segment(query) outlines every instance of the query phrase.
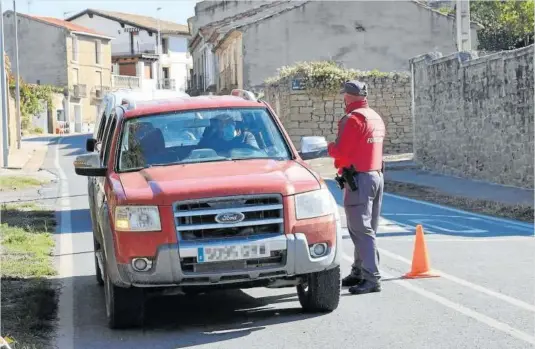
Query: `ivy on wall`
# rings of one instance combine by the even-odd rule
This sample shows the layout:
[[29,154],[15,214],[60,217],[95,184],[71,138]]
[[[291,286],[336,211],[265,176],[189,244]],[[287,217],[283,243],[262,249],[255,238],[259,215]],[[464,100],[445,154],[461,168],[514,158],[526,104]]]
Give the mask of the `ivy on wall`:
[[[50,111],[54,109],[53,97],[55,93],[63,93],[63,89],[49,85],[44,85],[28,84],[21,80],[20,83],[20,100],[21,122],[21,128],[26,131],[31,125],[30,121],[32,116],[40,113],[44,111],[41,101],[46,102]],[[10,78],[10,89],[12,97],[15,98],[16,88],[15,78]]]
[[298,78],[305,89],[311,94],[328,95],[338,94],[344,82],[348,80],[363,78],[387,78],[408,77],[408,74],[402,73],[397,73],[381,72],[377,70],[367,71],[362,71],[351,69],[347,69],[333,61],[316,61],[312,62],[300,62],[292,66],[285,66],[279,69],[277,76],[270,78],[265,81],[266,85],[271,86],[289,82],[289,79]]

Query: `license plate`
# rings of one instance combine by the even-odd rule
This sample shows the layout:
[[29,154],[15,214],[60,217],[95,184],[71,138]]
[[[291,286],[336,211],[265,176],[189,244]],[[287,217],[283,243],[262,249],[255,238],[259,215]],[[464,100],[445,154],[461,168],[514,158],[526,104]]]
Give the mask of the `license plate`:
[[216,246],[204,247],[198,248],[198,255],[197,257],[198,263],[213,262],[227,261],[247,259],[268,257],[271,255],[267,244],[248,244],[246,245]]

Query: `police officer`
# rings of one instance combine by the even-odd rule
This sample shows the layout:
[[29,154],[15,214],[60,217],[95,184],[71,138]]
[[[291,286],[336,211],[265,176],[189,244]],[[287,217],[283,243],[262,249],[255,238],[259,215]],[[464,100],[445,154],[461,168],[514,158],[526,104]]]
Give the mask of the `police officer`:
[[351,273],[342,280],[342,286],[349,286],[349,292],[353,294],[361,294],[381,291],[380,274],[378,269],[379,259],[376,244],[376,236],[382,201],[384,184],[383,173],[383,141],[386,132],[383,120],[375,111],[368,106],[367,97],[367,85],[357,80],[346,82],[341,92],[344,96],[346,115],[338,122],[338,135],[336,141],[329,144],[328,149],[329,155],[335,160],[334,164],[339,174],[350,173],[344,177],[354,181],[353,191],[348,183],[343,184],[344,206],[350,235],[355,247],[353,264]]

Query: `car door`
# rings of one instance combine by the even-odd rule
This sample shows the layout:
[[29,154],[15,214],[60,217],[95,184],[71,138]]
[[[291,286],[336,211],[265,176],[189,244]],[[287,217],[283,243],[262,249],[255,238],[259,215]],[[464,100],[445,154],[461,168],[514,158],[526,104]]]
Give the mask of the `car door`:
[[[99,154],[100,163],[103,167],[107,166],[110,154],[110,150],[118,120],[117,113],[118,108],[114,108],[108,118],[101,144],[101,148]],[[105,192],[105,186],[107,177],[97,177],[95,180],[95,187],[94,191],[95,195],[95,209],[98,220],[105,212],[107,205],[107,200]]]

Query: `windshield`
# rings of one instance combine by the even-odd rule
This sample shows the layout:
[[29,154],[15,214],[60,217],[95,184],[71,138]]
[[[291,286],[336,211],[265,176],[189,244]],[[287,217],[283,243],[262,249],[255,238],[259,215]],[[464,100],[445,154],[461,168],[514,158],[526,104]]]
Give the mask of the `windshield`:
[[160,166],[198,162],[203,162],[258,159],[269,159],[286,160],[291,158],[290,152],[279,129],[270,115],[265,108],[227,108],[219,109],[201,110],[163,114],[127,120],[124,125],[122,133],[118,163],[118,172],[132,171],[152,166]]

